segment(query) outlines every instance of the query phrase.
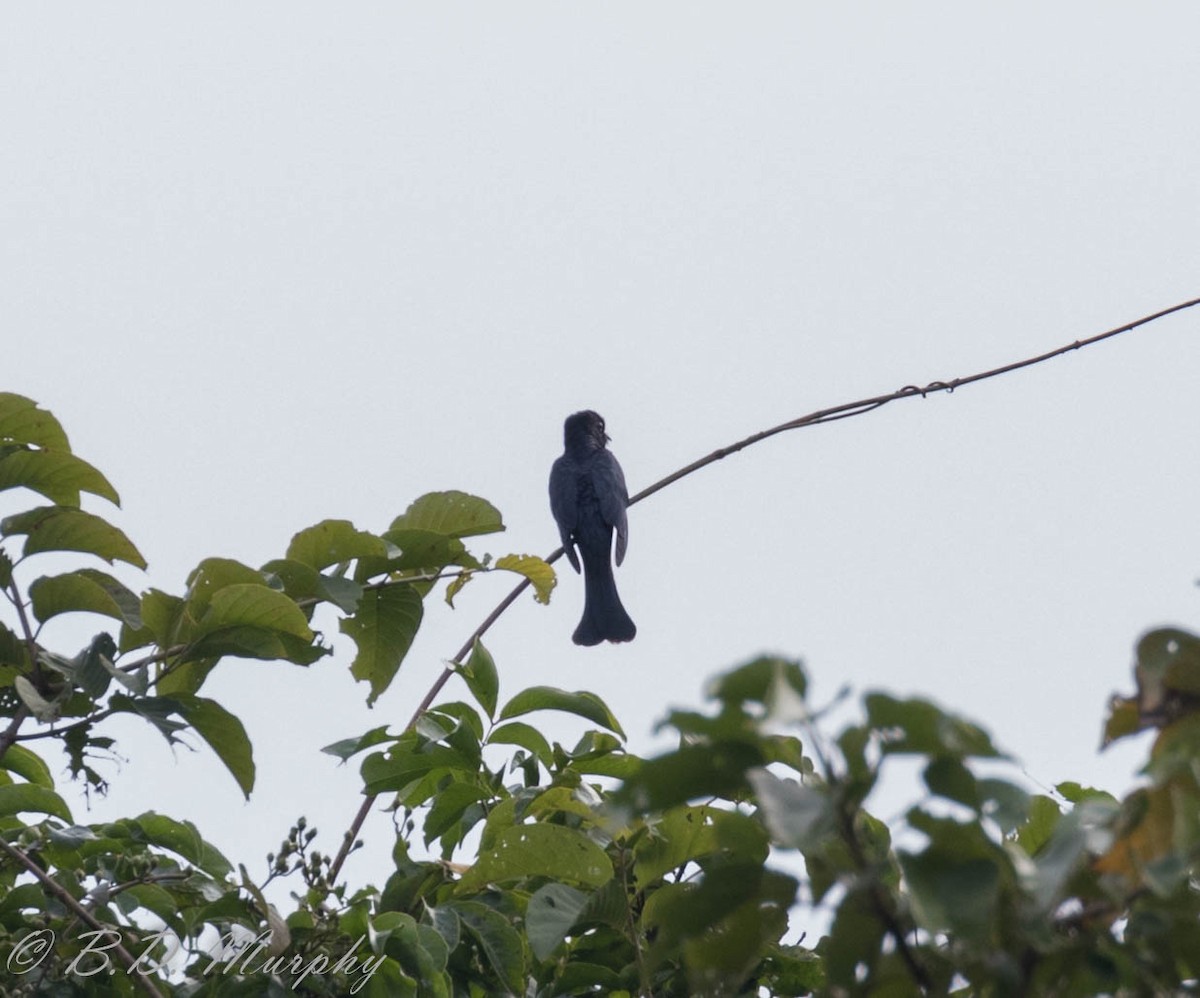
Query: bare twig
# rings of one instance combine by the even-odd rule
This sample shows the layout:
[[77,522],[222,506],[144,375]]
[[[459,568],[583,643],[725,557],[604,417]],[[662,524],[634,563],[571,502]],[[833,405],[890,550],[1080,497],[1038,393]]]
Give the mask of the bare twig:
[[922,387],[910,385],[893,392],[842,404],[813,412],[751,435],[742,440],[713,452],[656,482],[631,498],[630,506],[702,468],[750,446],[783,432],[851,416],[862,415],[899,399],[944,392],[951,393],[961,387],[1029,367],[1132,330],[1174,313],[1200,305],[1199,297],[1143,317],[1126,324],[1026,359],[949,381],[934,380]]

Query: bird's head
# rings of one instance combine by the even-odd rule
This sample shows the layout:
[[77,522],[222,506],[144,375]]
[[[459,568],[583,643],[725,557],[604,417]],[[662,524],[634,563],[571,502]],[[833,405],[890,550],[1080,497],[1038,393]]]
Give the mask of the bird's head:
[[566,448],[570,450],[581,449],[586,450],[603,449],[609,440],[605,432],[605,423],[603,417],[591,410],[585,410],[573,414],[566,419],[564,426],[564,441]]

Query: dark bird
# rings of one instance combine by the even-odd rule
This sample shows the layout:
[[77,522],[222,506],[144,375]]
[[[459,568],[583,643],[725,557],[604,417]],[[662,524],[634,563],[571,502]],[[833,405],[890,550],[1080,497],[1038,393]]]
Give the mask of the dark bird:
[[572,637],[575,644],[590,646],[604,641],[623,642],[633,640],[637,629],[619,599],[611,561],[614,529],[616,533],[615,564],[622,564],[627,545],[627,516],[628,494],[622,470],[615,456],[605,448],[608,441],[602,416],[588,409],[567,417],[564,427],[564,454],[553,463],[549,484],[551,509],[558,526],[565,554],[576,571],[580,571],[580,556],[585,584],[585,599],[582,618]]

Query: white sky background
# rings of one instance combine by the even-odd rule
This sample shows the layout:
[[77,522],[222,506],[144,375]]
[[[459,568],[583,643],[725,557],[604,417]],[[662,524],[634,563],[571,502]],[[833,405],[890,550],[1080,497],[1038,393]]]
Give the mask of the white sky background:
[[[1200,294],[1197,9],[1191,5],[834,6],[767,4],[341,6],[277,4],[6,5],[0,15],[0,295],[5,389],[32,396],[62,419],[77,452],[107,473],[125,501],[114,517],[151,561],[148,574],[118,570],[132,586],[181,592],[189,569],[210,554],[258,565],[283,553],[294,531],[330,516],[378,531],[422,492],[456,487],[488,497],[504,512],[508,533],[475,541],[474,551],[548,553],[557,542],[545,490],[566,414],[590,406],[604,415],[632,492],[720,446],[813,409],[1018,360]],[[1131,644],[1151,624],[1200,625],[1196,395],[1200,380],[1200,309],[1019,374],[775,439],[711,467],[634,508],[619,587],[640,632],[632,645],[581,650],[571,644],[583,586],[567,568],[548,610],[524,598],[488,635],[507,697],[534,683],[599,692],[625,724],[634,752],[665,745],[651,730],[670,706],[697,706],[707,677],[767,649],[806,659],[819,702],[845,684],[928,696],[984,723],[1042,785],[1070,778],[1122,792],[1147,746],[1096,753],[1107,696],[1131,689]],[[371,711],[347,671],[353,644],[323,622],[338,654],[309,669],[228,659],[203,690],[243,717],[255,746],[260,782],[250,805],[207,748],[173,757],[157,734],[128,720],[110,726],[129,762],[106,770],[115,788],[91,810],[66,786],[80,821],[156,809],[186,819],[255,873],[301,812],[333,851],[359,803],[357,767],[338,769],[319,747],[383,723],[401,727],[432,679],[510,583],[498,576],[473,582],[452,612],[431,596],[425,625],[395,685]],[[386,816],[374,815],[348,872],[353,884],[384,881],[392,836]],[[56,623],[46,640],[72,652],[107,623],[91,619]],[[582,727],[547,719],[547,731],[570,744]],[[36,502],[6,496],[4,513]]]

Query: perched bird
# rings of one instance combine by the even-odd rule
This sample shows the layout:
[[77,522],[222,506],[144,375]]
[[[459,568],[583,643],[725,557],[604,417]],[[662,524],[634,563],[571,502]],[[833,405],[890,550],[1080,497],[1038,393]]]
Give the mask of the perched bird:
[[637,630],[624,608],[616,588],[611,560],[614,529],[616,533],[615,562],[620,566],[625,554],[628,536],[626,510],[628,495],[622,470],[615,456],[605,448],[608,441],[602,416],[587,409],[567,417],[564,427],[564,453],[552,465],[549,487],[551,509],[558,526],[566,556],[579,573],[581,556],[585,587],[585,599],[582,618],[572,637],[575,644],[590,646],[604,641],[621,642],[633,640]]

